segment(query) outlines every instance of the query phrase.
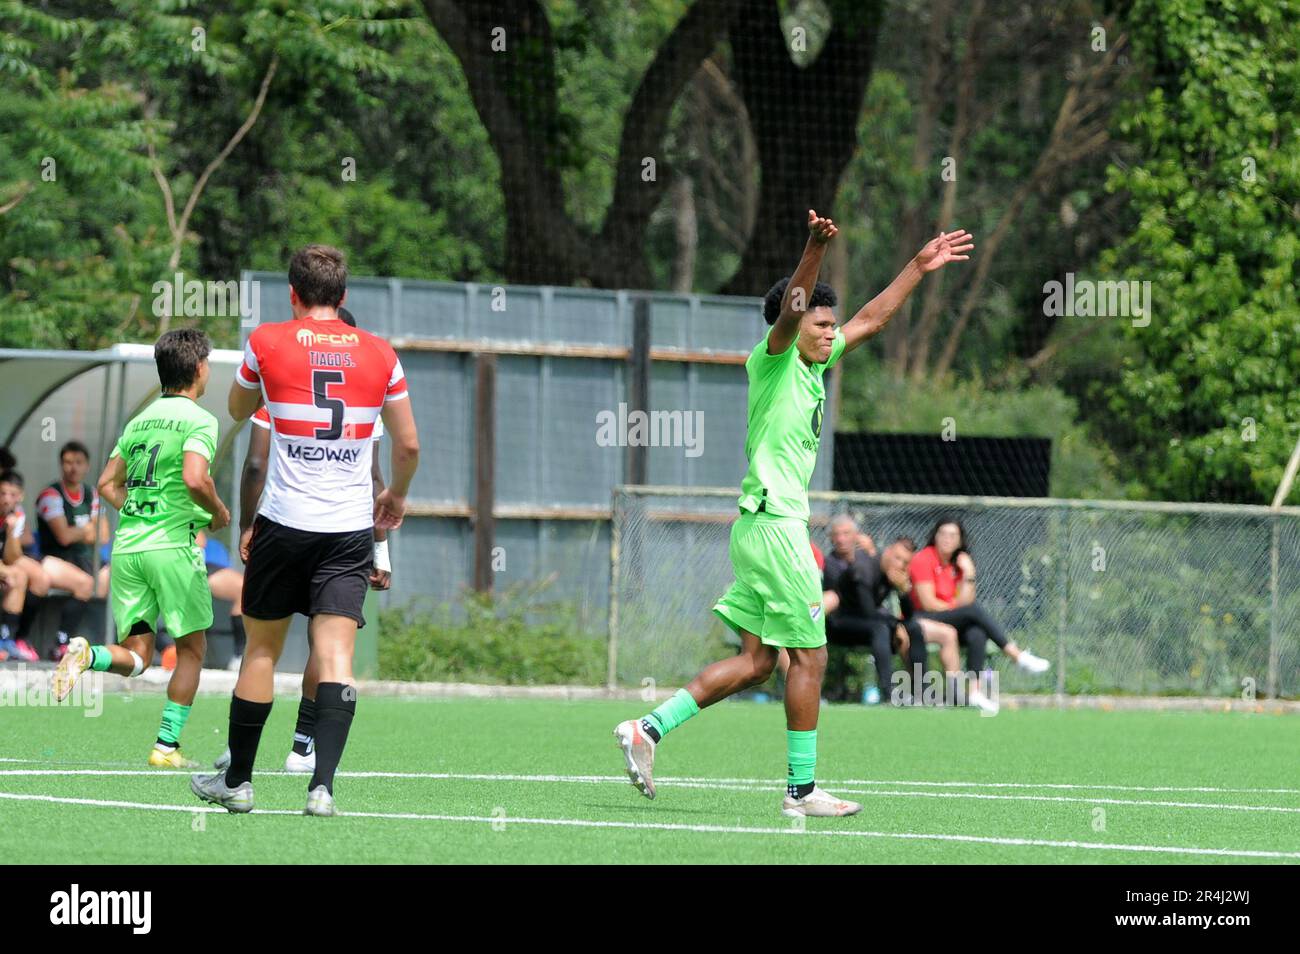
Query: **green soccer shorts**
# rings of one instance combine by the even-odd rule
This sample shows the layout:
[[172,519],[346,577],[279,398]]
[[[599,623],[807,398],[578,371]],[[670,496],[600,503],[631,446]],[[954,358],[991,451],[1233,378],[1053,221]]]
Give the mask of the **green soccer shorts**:
[[714,607],[714,611],[732,630],[751,632],[765,644],[779,647],[816,648],[826,644],[825,623],[822,602],[822,579],[811,550],[807,524],[798,519],[762,514],[743,513],[732,526],[729,550],[735,581]]
[[160,615],[169,633],[177,638],[209,628],[213,621],[212,599],[202,552],[195,546],[152,550],[112,555],[110,597],[119,640],[126,639],[135,623],[143,622],[153,630]]

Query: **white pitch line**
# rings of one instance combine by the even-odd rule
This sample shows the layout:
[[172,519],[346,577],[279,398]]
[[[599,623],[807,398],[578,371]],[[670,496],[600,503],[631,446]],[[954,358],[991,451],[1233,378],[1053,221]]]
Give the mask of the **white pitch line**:
[[[836,790],[845,794],[884,797],[942,798],[961,798],[978,800],[1097,804],[1169,808],[1288,813],[1300,814],[1300,807],[1255,805],[1051,795],[1024,795],[939,791],[913,791],[846,788],[837,783]],[[339,771],[336,776],[350,778],[386,778],[452,781],[501,781],[626,784],[626,778],[621,776],[541,775],[447,773],[361,772]],[[0,777],[30,777],[103,776],[164,778],[184,776],[186,772],[137,769],[0,769]],[[711,779],[664,779],[659,780],[661,784],[684,788],[768,793],[775,790],[775,784],[767,781],[762,785],[734,784]],[[293,773],[269,772],[260,774],[294,778]]]
[[[1083,842],[940,833],[919,833],[813,829],[715,825],[575,819],[409,813],[349,812],[339,817],[450,822],[496,825],[526,825],[607,829],[669,831],[711,834],[739,834],[952,842],[1018,847],[1037,847],[1164,854],[1300,860],[1300,852]],[[73,805],[191,813],[221,813],[226,810],[213,806],[182,806],[28,794],[0,793],[0,799],[48,802]],[[277,815],[299,815],[295,810],[259,810],[254,814]]]
[[[1263,794],[1300,795],[1300,788],[1248,788],[1201,786],[1143,786],[1100,783],[1010,782],[985,781],[883,780],[849,778],[838,780],[824,780],[820,783],[830,788],[857,785],[963,788],[996,788],[1098,791],[1126,791],[1150,793],[1236,794]],[[381,771],[341,772],[337,775],[349,777],[398,778],[448,780],[582,782],[624,782],[626,776],[486,773],[478,774]],[[662,776],[656,781],[667,784],[728,785],[754,786],[767,789],[784,787],[784,780],[774,778],[738,778],[734,777],[700,778]],[[47,759],[0,757],[0,763],[50,765],[83,765],[117,767],[129,767],[139,763],[80,760],[53,762]],[[169,774],[165,771],[142,769],[130,774]],[[258,773],[271,775],[290,774],[278,770]],[[13,773],[0,769],[0,775]]]

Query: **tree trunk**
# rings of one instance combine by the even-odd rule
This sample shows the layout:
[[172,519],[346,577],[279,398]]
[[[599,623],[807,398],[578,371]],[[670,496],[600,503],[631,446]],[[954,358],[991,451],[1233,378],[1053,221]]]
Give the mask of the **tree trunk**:
[[742,0],[742,11],[730,28],[735,75],[753,127],[761,173],[758,210],[755,228],[738,269],[722,291],[729,294],[758,295],[796,266],[803,246],[808,208],[832,215],[838,181],[857,144],[858,121],[872,65],[883,5],[877,0],[835,5],[836,16],[831,32],[816,61],[803,69],[795,64],[786,45],[777,4],[767,0]]

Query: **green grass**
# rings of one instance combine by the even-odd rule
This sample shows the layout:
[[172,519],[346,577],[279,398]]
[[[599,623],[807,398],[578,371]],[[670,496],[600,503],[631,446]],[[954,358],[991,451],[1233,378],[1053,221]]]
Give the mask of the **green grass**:
[[[335,787],[340,811],[459,816],[455,819],[345,817],[318,819],[292,814],[202,812],[182,773],[150,771],[143,765],[160,715],[160,695],[108,696],[98,719],[78,709],[7,707],[0,715],[0,758],[0,771],[113,770],[125,775],[0,774],[0,793],[39,796],[31,801],[0,797],[0,858],[19,863],[519,862],[722,863],[1242,863],[1250,858],[896,838],[898,832],[1128,845],[1292,852],[1300,859],[1300,726],[1293,717],[1251,714],[1014,711],[983,719],[972,710],[916,710],[831,706],[821,716],[819,775],[831,790],[862,800],[865,810],[853,819],[811,819],[802,835],[778,812],[784,761],[783,713],[779,705],[731,701],[703,713],[662,744],[658,756],[659,798],[649,803],[623,781],[341,777]],[[466,775],[622,775],[622,761],[610,735],[613,724],[642,710],[636,703],[393,699],[362,697],[342,770]],[[276,773],[291,736],[295,704],[280,700],[263,738],[255,782],[258,810],[302,811],[306,779]],[[196,705],[183,742],[192,757],[209,762],[223,747],[228,699],[203,695]],[[1141,791],[1092,788],[993,787],[1004,783],[1291,790],[1280,794],[1260,791]],[[614,822],[638,827],[510,823],[512,818]],[[673,779],[756,779],[717,789],[674,784]],[[51,797],[129,802],[157,809],[48,802]],[[666,830],[648,825],[743,827],[761,832]],[[1210,807],[1143,806],[1140,801],[1201,803]],[[1025,800],[954,797],[960,795],[1024,795]],[[1289,812],[1241,810],[1225,806],[1289,807]],[[926,781],[968,783],[949,787],[918,785]],[[851,833],[887,833],[892,837],[853,837]]]

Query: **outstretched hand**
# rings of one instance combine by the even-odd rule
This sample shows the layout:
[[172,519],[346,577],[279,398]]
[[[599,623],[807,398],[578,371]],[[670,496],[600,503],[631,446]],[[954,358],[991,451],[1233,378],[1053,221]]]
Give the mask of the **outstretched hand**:
[[922,273],[932,272],[951,262],[969,261],[968,253],[974,248],[973,237],[968,231],[959,229],[946,233],[941,232],[918,252],[916,261]]
[[808,227],[812,238],[820,244],[825,244],[838,234],[838,229],[830,218],[818,216],[814,210],[810,209],[808,215]]

